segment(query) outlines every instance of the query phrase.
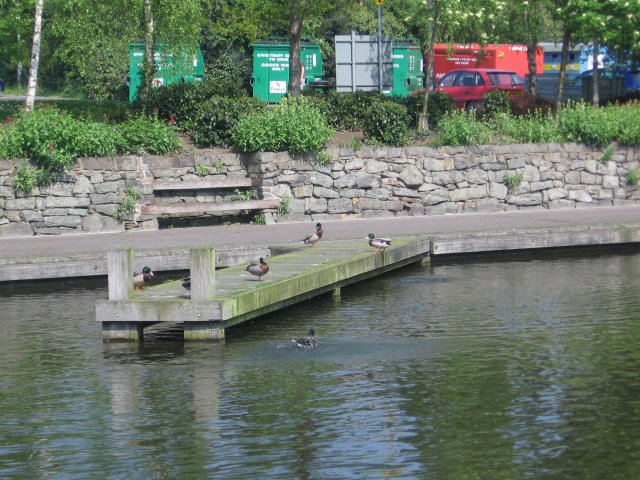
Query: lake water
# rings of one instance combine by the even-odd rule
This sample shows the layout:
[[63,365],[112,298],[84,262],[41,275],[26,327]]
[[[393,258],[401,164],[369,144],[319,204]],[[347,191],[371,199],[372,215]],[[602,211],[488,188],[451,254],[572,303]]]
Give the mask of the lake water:
[[[444,479],[637,478],[640,467],[640,254],[635,250],[607,254],[595,252],[543,256],[477,257],[428,266],[417,265],[344,289],[340,302],[324,296],[230,331],[224,344],[184,344],[165,334],[150,335],[144,344],[102,344],[100,326],[94,319],[94,302],[108,295],[102,283],[44,283],[30,289],[23,285],[0,287],[0,478],[79,478],[148,479],[157,478]],[[304,334],[313,326],[320,344],[313,351],[296,348],[290,338]]]

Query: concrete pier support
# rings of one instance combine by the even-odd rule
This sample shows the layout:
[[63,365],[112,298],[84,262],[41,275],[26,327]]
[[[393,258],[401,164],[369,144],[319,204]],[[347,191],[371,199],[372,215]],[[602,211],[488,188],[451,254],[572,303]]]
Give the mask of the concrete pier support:
[[143,330],[144,324],[140,323],[126,322],[102,322],[102,328],[103,340],[110,341],[116,340],[127,341],[143,341]]
[[220,340],[224,340],[225,336],[225,330],[212,322],[184,322],[184,340],[187,341]]
[[215,249],[210,247],[191,248],[191,262],[190,267],[191,289],[191,299],[194,301],[209,301],[215,296]]

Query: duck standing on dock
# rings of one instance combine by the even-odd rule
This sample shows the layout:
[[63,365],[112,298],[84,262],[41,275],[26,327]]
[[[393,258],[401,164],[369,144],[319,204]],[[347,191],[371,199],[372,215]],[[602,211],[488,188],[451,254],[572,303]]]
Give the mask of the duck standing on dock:
[[314,329],[309,329],[307,336],[303,338],[293,339],[292,340],[296,346],[303,348],[315,348],[318,344],[315,338],[315,334]]
[[190,291],[191,284],[190,277],[191,276],[183,278],[182,283],[182,287]]
[[303,239],[302,238],[302,242],[306,245],[310,245],[314,248],[318,242],[322,237],[323,233],[322,227],[320,223],[317,223],[315,232],[312,233]]
[[133,280],[135,291],[141,291],[146,284],[150,282],[154,275],[149,266],[144,266],[141,272],[134,274],[134,280]]
[[368,242],[370,246],[377,249],[378,253],[382,253],[387,248],[391,246],[391,240],[386,238],[376,238],[374,234],[370,233],[367,238]]
[[250,273],[258,277],[258,281],[261,281],[261,277],[269,272],[269,265],[265,262],[263,257],[260,257],[259,262],[253,262],[245,269]]

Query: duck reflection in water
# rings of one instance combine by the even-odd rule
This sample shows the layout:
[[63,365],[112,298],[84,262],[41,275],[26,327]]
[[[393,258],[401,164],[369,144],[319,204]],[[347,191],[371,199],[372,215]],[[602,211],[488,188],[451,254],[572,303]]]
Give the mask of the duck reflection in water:
[[295,345],[302,348],[314,348],[319,344],[315,338],[315,334],[314,329],[309,329],[307,336],[302,338],[292,339]]

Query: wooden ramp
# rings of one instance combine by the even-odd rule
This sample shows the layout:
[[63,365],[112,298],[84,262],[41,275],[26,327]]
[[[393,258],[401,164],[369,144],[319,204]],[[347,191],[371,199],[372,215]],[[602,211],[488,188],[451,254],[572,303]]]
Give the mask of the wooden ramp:
[[321,294],[338,290],[343,286],[369,278],[420,260],[430,254],[430,239],[423,237],[394,239],[394,246],[380,253],[368,246],[367,240],[323,241],[315,248],[303,246],[289,253],[269,258],[270,272],[260,281],[245,271],[245,265],[214,271],[215,249],[207,247],[191,250],[191,292],[183,289],[179,280],[151,287],[140,293],[133,292],[131,261],[132,250],[109,251],[109,300],[96,302],[96,319],[101,322],[104,340],[142,340],[144,327],[162,322],[179,323],[184,324],[185,340],[209,340],[222,339],[226,328]]

